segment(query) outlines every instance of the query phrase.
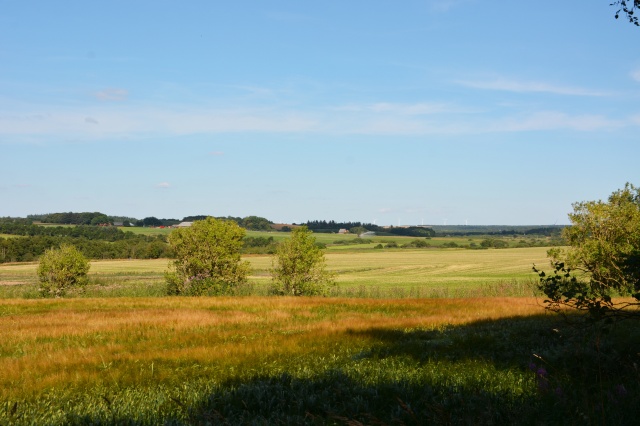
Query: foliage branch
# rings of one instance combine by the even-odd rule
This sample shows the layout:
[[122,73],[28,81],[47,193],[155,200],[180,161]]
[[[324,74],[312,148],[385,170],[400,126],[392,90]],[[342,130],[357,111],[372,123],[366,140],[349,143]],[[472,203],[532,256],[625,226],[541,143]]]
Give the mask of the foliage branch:
[[[549,298],[545,301],[548,309],[558,312],[567,307],[586,313],[589,320],[596,321],[629,318],[640,318],[640,243],[640,189],[627,182],[624,188],[611,194],[607,202],[593,201],[574,203],[574,212],[568,215],[573,225],[564,229],[563,234],[571,248],[564,250],[555,248],[547,251],[555,271],[551,276],[533,266],[533,270],[539,275],[539,289]],[[627,298],[613,300],[618,296]],[[571,274],[574,269],[578,274]]]
[[640,0],[617,0],[610,4],[612,6],[616,6],[620,8],[616,11],[615,18],[618,19],[621,13],[626,16],[629,22],[636,26],[640,26],[640,23],[635,13],[636,8],[640,9]]

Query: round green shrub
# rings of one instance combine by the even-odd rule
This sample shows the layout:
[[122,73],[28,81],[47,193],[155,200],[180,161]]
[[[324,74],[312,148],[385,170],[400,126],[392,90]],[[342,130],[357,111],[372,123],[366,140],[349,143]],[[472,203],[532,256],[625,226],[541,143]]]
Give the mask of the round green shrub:
[[39,283],[39,290],[42,296],[47,297],[63,297],[69,288],[81,287],[87,284],[88,280],[87,276],[90,266],[89,262],[80,251],[71,245],[64,244],[58,248],[47,249],[41,257],[37,272]]

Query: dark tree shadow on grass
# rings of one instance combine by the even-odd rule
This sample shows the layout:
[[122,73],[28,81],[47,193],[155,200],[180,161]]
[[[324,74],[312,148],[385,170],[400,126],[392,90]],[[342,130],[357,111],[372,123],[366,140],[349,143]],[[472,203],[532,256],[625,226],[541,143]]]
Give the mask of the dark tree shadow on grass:
[[[308,424],[387,425],[465,425],[636,424],[640,418],[640,384],[638,372],[640,337],[633,324],[623,325],[605,335],[569,328],[558,316],[540,315],[478,322],[435,330],[392,330],[380,328],[349,332],[343,338],[367,336],[375,343],[340,366],[308,378],[298,378],[286,373],[273,376],[260,376],[247,381],[232,380],[218,386],[216,391],[191,406],[173,398],[176,414],[150,419],[149,424]],[[106,423],[139,424],[125,415],[108,418],[69,416],[70,424]],[[492,375],[504,377],[506,381],[526,381],[520,384],[494,382]]]

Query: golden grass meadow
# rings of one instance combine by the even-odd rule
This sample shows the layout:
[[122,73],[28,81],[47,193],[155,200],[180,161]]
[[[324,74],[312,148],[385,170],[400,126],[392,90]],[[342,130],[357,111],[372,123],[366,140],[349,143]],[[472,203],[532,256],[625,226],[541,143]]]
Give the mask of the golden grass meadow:
[[163,278],[169,259],[92,261],[88,289],[64,299],[37,299],[34,263],[0,265],[0,424],[351,424],[581,424],[598,422],[606,414],[609,424],[625,424],[635,417],[640,402],[637,369],[638,333],[631,323],[611,330],[609,343],[594,347],[591,334],[567,333],[567,324],[561,318],[544,310],[542,299],[535,296],[535,277],[531,265],[547,266],[546,248],[513,248],[494,250],[427,249],[327,251],[327,267],[338,275],[334,296],[325,298],[264,296],[269,280],[270,256],[251,255],[253,292],[245,297],[165,297]]

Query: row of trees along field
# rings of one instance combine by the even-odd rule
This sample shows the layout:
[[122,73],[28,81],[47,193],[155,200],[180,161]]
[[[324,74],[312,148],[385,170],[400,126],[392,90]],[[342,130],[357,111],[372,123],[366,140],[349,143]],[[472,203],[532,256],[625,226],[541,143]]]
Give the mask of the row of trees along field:
[[353,234],[360,234],[364,232],[371,231],[380,236],[401,236],[424,237],[432,237],[436,235],[432,228],[419,226],[399,227],[390,227],[386,228],[371,223],[353,222],[339,222],[322,220],[309,221],[304,225],[310,230],[319,233],[336,233],[343,229],[347,230]]
[[84,256],[93,259],[123,259],[130,258],[143,259],[169,257],[174,256],[163,235],[148,236],[125,232],[118,228],[83,225],[69,227],[57,226],[44,226],[34,225],[29,219],[10,219],[0,219],[0,234],[9,235],[15,237],[0,238],[0,263],[10,262],[33,261],[39,258],[49,247],[56,247],[67,244],[77,247]]
[[450,236],[512,236],[516,235],[557,237],[561,236],[564,225],[535,226],[521,225],[512,226],[490,225],[445,225],[382,227],[371,223],[353,222],[341,222],[321,220],[316,220],[305,223],[306,227],[314,232],[321,233],[336,233],[343,228],[354,234],[360,234],[367,231],[373,231],[379,236],[400,236],[423,237]]
[[[26,218],[0,218],[0,234],[15,236],[20,238],[0,238],[0,263],[28,261],[34,261],[44,254],[46,249],[67,244],[75,245],[85,257],[92,259],[148,259],[174,257],[174,252],[168,244],[166,235],[144,236],[112,226],[96,226],[101,224],[130,223],[139,226],[168,226],[182,222],[175,219],[159,219],[151,217],[140,220],[125,217],[109,216],[99,212],[70,213],[54,213],[43,215],[30,215]],[[250,230],[270,230],[272,221],[256,216],[241,217],[227,217],[223,219],[236,223],[240,227]],[[248,238],[245,244],[246,250],[255,253],[275,253],[275,244],[273,238],[255,237]],[[194,221],[205,220],[206,215],[184,217],[183,221]],[[33,221],[42,223],[75,226],[40,226]]]
[[[181,220],[175,219],[160,219],[152,216],[140,219],[122,216],[112,216],[99,212],[83,212],[79,213],[69,212],[55,213],[29,215],[22,221],[28,224],[35,222],[47,224],[74,225],[95,225],[120,223],[124,226],[149,227],[172,226],[184,222],[191,222],[205,219],[210,215],[198,215],[185,217]],[[235,222],[240,226],[249,230],[270,230],[272,222],[267,219],[258,216],[238,217],[233,217],[229,216],[220,219],[229,220]]]

